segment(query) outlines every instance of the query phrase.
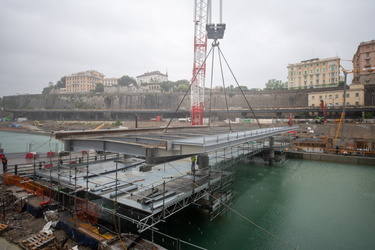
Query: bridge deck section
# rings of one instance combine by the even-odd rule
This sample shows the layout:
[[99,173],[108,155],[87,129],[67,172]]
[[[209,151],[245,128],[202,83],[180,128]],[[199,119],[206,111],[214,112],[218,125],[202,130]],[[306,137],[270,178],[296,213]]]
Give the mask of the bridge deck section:
[[[90,133],[90,137],[84,136],[81,131],[78,138],[65,139],[65,149],[68,151],[77,151],[89,148],[99,151],[106,151],[118,153],[124,153],[133,156],[145,158],[148,163],[156,163],[162,161],[184,157],[195,154],[201,154],[211,152],[220,149],[266,138],[284,133],[290,131],[298,129],[298,127],[279,127],[250,130],[228,132],[224,133],[223,128],[203,128],[195,129],[191,128],[182,128],[165,132],[161,131],[119,131],[117,135],[112,134],[109,136],[94,136]],[[68,137],[72,137],[71,133]]]

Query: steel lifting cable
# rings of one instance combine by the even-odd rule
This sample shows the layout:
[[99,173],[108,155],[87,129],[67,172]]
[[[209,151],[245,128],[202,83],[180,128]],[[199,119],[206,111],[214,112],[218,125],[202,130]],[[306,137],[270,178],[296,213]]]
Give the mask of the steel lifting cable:
[[237,80],[237,79],[234,74],[232,70],[225,57],[220,48],[219,46],[218,48],[219,52],[223,57],[224,61],[225,61],[227,66],[231,73],[235,81],[241,92],[249,107],[252,113],[256,120],[259,127],[260,129],[261,127],[260,123],[259,121],[255,114],[255,113],[252,108],[244,93]]
[[215,54],[213,51],[212,55],[211,72],[211,77],[210,88],[211,92],[210,90],[209,103],[209,125],[208,125],[210,129],[211,122],[211,118],[212,112],[211,108],[212,104],[212,94],[213,80],[214,74],[213,76],[214,68],[214,54]]
[[[167,132],[167,130],[169,127],[173,119],[174,119],[177,112],[179,110],[182,103],[183,102],[195,81],[198,75],[202,69],[204,67],[200,67],[196,74],[194,76],[188,89],[185,93],[182,99],[172,116],[172,117],[168,123],[166,127],[163,131],[163,132]],[[205,65],[206,61],[212,50],[212,48],[211,48],[204,60],[201,66],[204,65]]]
[[[228,103],[226,90],[224,78],[223,71],[221,56],[220,51],[219,52],[219,59],[221,74],[223,86],[224,95],[225,99],[227,114],[227,119],[229,124],[229,128],[230,132],[232,132],[231,121],[230,122],[229,112],[229,108]],[[219,49],[219,42],[216,41],[216,39],[213,45],[213,46],[217,46]]]
[[[50,139],[44,143],[39,146],[40,147],[35,148],[35,150],[40,148],[44,146],[45,144],[50,143],[50,142],[52,139],[52,137],[50,137]],[[49,145],[49,147],[50,147],[50,146]]]

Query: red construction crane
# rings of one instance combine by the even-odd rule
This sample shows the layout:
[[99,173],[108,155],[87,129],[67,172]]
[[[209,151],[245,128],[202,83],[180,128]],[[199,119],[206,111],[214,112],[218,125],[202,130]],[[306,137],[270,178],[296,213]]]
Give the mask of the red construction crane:
[[207,45],[207,41],[206,26],[208,18],[208,12],[210,0],[195,0],[195,10],[194,21],[195,25],[194,36],[194,53],[193,74],[191,82],[191,119],[192,125],[203,125],[204,99],[204,88],[206,69],[205,59],[206,55]]
[[323,100],[321,100],[321,107],[323,114],[322,122],[325,123],[326,121],[327,116],[325,106],[325,104]]
[[220,24],[211,24],[211,0],[195,0],[195,10],[194,21],[195,25],[194,38],[194,53],[193,76],[191,82],[191,117],[192,125],[203,125],[204,99],[206,64],[207,39],[214,39],[217,45],[216,40],[223,38],[225,28],[225,24],[222,24],[222,0],[220,0],[220,5],[219,9],[220,13]]

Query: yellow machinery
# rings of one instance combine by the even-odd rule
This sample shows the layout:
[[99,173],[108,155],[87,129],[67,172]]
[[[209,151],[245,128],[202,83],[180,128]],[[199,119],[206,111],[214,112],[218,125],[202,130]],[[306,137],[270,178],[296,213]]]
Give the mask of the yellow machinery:
[[43,127],[43,124],[36,120],[34,121],[34,125],[39,127]]
[[95,130],[97,130],[103,127],[105,124],[104,123],[94,129]]
[[333,144],[333,146],[334,146],[338,145],[336,144],[338,136],[342,128],[343,121],[345,117],[345,112],[342,112],[341,117],[339,120],[338,128],[337,128]]

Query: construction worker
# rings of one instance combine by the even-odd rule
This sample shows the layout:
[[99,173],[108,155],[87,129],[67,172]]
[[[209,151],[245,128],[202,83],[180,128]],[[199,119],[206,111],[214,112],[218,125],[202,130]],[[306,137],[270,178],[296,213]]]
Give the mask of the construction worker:
[[7,163],[8,161],[4,153],[3,155],[2,153],[1,158],[3,166],[3,173],[7,172]]
[[191,171],[194,175],[195,172],[195,169],[196,157],[194,154],[192,157],[191,155]]

